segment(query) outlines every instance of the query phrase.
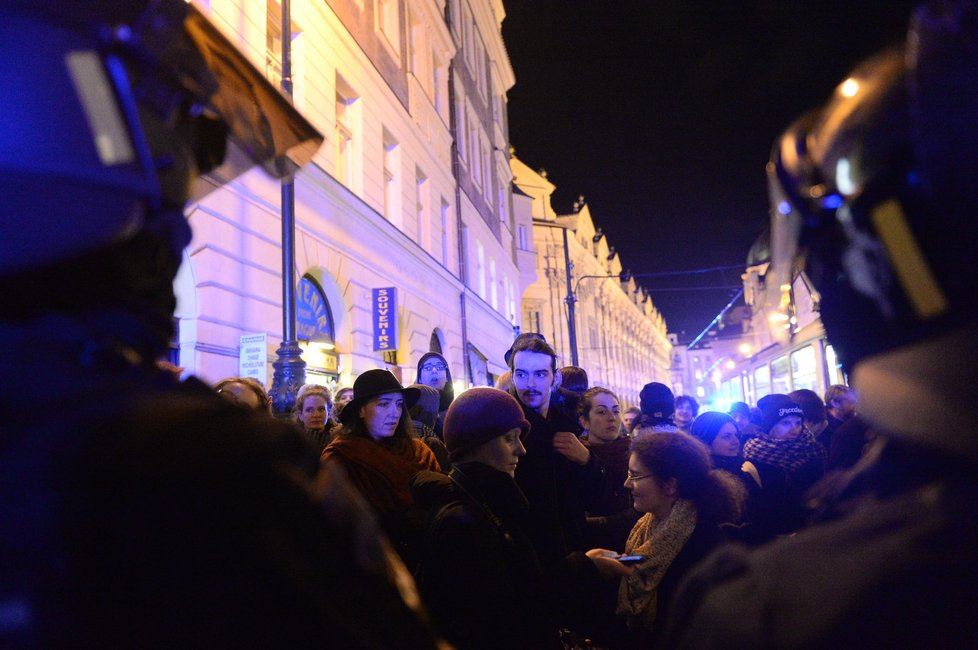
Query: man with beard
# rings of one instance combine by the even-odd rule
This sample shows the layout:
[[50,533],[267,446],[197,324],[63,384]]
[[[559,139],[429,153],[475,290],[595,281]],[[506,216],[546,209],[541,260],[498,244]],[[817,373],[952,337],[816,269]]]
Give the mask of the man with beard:
[[585,550],[583,537],[586,509],[590,501],[600,497],[602,478],[601,467],[578,438],[579,424],[572,415],[559,408],[552,408],[552,399],[559,386],[555,351],[541,338],[525,337],[515,342],[508,359],[513,375],[513,393],[518,399],[531,426],[524,442],[527,452],[516,471],[516,481],[530,502],[528,531],[543,565],[553,564],[571,552]]

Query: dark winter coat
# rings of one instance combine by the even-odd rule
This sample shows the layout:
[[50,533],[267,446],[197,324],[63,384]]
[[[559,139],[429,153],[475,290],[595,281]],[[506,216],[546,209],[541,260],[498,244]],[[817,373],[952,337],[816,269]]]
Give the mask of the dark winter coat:
[[592,454],[588,464],[581,466],[569,460],[555,451],[553,445],[554,434],[559,431],[577,432],[577,421],[560,409],[548,409],[548,418],[543,418],[538,412],[521,405],[531,427],[523,442],[527,452],[517,466],[515,479],[529,502],[529,517],[527,529],[541,562],[545,567],[556,563],[573,551],[584,551],[585,511],[600,499],[603,482],[601,468]]
[[591,452],[602,471],[603,479],[599,498],[592,501],[587,513],[584,545],[589,548],[603,548],[622,551],[629,532],[642,514],[632,508],[631,494],[624,486],[628,469],[631,442],[629,438],[621,437],[607,443],[592,445],[585,436],[582,440]]
[[541,569],[531,542],[523,527],[528,509],[526,499],[510,476],[480,463],[467,463],[454,467],[449,475],[424,471],[415,477],[412,488],[416,501],[430,509],[432,518],[422,559],[416,570],[417,581],[437,626],[458,649],[483,648],[543,649],[559,647],[557,632],[562,613],[568,605],[565,598],[597,580],[596,571],[584,554],[573,554],[548,574]]

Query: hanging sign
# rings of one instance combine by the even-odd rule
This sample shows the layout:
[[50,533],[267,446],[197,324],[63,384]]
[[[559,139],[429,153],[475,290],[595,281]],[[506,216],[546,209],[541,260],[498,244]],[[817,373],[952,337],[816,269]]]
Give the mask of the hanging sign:
[[372,309],[374,333],[374,351],[396,350],[398,346],[397,341],[397,290],[393,287],[386,288],[376,288],[372,290]]
[[333,343],[326,303],[325,299],[317,286],[307,278],[303,277],[299,280],[296,304],[296,319],[297,339],[304,341],[324,341]]

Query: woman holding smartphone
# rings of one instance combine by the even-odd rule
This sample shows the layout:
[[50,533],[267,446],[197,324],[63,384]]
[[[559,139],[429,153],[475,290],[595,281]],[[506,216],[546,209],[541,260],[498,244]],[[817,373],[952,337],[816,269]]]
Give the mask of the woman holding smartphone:
[[632,636],[630,642],[636,647],[654,647],[675,588],[687,571],[722,540],[720,525],[736,522],[741,514],[745,492],[743,486],[729,473],[712,468],[708,451],[704,445],[689,435],[676,432],[647,432],[633,440],[625,486],[632,492],[634,508],[643,514],[632,530],[625,545],[625,554],[646,557],[634,565],[635,573],[622,579],[619,590],[617,613],[625,618]]

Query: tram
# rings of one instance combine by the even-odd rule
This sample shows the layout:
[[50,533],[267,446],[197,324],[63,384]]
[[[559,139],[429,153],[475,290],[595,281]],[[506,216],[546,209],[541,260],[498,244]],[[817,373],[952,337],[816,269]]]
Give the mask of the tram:
[[742,401],[755,405],[761,397],[774,393],[786,393],[800,389],[810,389],[822,397],[830,384],[847,384],[847,379],[838,360],[833,347],[827,340],[820,320],[815,320],[799,330],[785,343],[774,342],[735,363],[719,368],[722,377],[718,385],[718,393],[713,401],[720,410],[726,410],[732,402]]

